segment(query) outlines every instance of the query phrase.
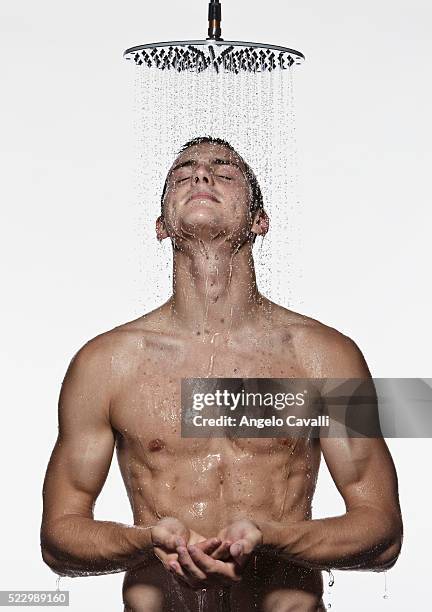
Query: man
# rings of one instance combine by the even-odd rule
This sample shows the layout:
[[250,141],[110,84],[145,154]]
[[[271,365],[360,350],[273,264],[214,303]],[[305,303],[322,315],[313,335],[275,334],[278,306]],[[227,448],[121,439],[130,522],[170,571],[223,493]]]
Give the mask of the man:
[[[224,140],[200,137],[185,145],[169,171],[162,198],[162,213],[155,225],[158,240],[170,238],[173,248],[173,293],[169,300],[154,311],[92,339],[75,355],[66,374],[59,400],[59,435],[45,477],[41,542],[44,561],[57,573],[70,576],[126,571],[123,593],[126,611],[211,610],[323,610],[321,569],[387,569],[395,563],[401,547],[402,527],[394,466],[383,439],[287,438],[182,438],[180,434],[180,383],[182,378],[371,378],[365,360],[353,340],[317,321],[276,305],[258,293],[251,250],[255,236],[266,234],[269,224],[256,178],[241,156]],[[134,526],[93,519],[93,506],[108,473],[114,445],[134,515]],[[345,515],[311,521],[311,506],[321,453],[346,504]]]

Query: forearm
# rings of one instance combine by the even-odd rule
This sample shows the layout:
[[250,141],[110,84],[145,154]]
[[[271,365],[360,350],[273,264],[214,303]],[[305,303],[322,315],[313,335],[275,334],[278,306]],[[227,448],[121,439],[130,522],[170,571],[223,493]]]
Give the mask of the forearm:
[[273,551],[294,563],[314,569],[359,569],[382,570],[393,565],[400,551],[402,526],[399,517],[389,516],[382,512],[370,507],[359,507],[349,511],[344,516],[285,524],[273,522],[265,522],[257,524],[263,534],[263,549]]
[[42,554],[45,562],[58,574],[70,576],[92,575],[126,571],[132,567],[146,563],[153,557],[150,529],[113,522],[95,520],[91,518],[73,515],[69,515],[55,521],[50,525],[42,525],[41,536]]

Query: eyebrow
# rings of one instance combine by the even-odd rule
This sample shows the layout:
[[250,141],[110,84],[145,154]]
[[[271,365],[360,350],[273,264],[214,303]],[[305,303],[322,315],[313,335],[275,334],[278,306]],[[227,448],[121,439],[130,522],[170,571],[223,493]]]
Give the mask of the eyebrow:
[[[223,165],[227,166],[228,165],[241,169],[239,164],[230,160],[222,158],[215,158],[209,163],[216,165]],[[199,163],[193,159],[189,159],[181,162],[172,168],[171,173],[177,170],[186,167],[195,166]]]

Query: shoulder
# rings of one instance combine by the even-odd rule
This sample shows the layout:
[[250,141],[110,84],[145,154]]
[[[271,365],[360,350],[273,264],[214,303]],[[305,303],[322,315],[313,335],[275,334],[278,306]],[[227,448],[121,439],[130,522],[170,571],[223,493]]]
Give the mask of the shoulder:
[[129,370],[133,370],[134,364],[143,357],[143,352],[151,352],[159,337],[164,335],[166,326],[165,318],[162,308],[158,308],[133,320],[125,322],[99,334],[85,342],[73,356],[69,367],[76,366],[94,371],[109,372],[112,377],[117,373],[124,376]]
[[112,376],[114,372],[129,361],[133,352],[140,346],[140,340],[143,335],[135,321],[130,321],[103,332],[89,339],[76,351],[71,360],[68,371],[78,371],[81,373],[87,372],[91,375],[100,376],[108,375]]
[[358,378],[369,377],[370,373],[364,357],[359,347],[353,339],[334,328],[310,317],[290,311],[290,321],[287,325],[290,330],[296,354],[308,377],[325,378]]

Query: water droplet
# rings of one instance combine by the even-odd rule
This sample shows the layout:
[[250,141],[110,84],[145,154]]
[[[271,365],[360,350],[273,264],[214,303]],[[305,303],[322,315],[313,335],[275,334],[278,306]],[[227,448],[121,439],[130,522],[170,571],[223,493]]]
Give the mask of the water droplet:
[[383,599],[387,600],[389,597],[387,581],[387,572],[384,572],[384,590]]
[[328,583],[327,596],[327,603],[326,608],[329,609],[332,607],[331,599],[332,595],[331,588],[334,584],[335,579],[333,574],[331,570],[327,570],[329,575]]

